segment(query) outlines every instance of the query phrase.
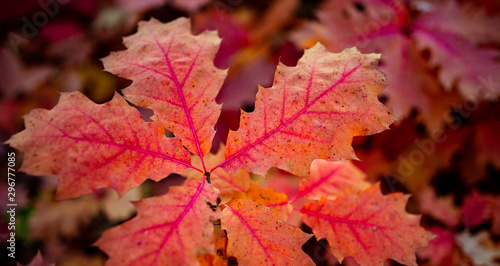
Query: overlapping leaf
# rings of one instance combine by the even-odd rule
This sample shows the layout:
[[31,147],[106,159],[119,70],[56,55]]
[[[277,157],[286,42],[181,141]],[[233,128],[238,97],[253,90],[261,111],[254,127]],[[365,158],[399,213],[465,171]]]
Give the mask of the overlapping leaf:
[[496,59],[500,54],[498,51],[489,49],[479,49],[475,44],[451,34],[423,28],[416,28],[419,29],[415,31],[415,36],[418,40],[419,46],[426,48],[430,48],[433,52],[430,63],[434,66],[443,66],[438,76],[446,89],[451,90],[456,81],[460,91],[465,98],[470,100],[491,99],[496,99],[500,93],[496,85],[492,80],[493,76],[500,71],[500,66]]
[[80,196],[102,187],[110,187],[115,189],[122,195],[131,188],[137,186],[147,179],[160,180],[172,173],[182,171],[189,166],[190,157],[178,138],[165,138],[165,128],[159,123],[145,123],[138,111],[129,105],[120,95],[116,94],[110,102],[100,105],[94,103],[78,92],[61,94],[58,105],[51,110],[35,109],[25,116],[26,129],[12,137],[7,143],[18,150],[25,152],[23,165],[20,170],[33,175],[44,175],[55,174],[60,177],[56,198],[61,199]]
[[288,202],[287,197],[284,193],[277,193],[273,188],[269,187],[265,189],[261,189],[257,183],[252,183],[249,189],[246,193],[239,193],[234,196],[233,200],[242,199],[249,199],[254,202],[270,208],[273,213],[277,215],[280,220],[285,221],[287,220],[288,214],[292,212],[293,208]]
[[124,44],[128,50],[114,52],[102,60],[106,70],[121,77],[133,80],[132,84],[127,88],[123,92],[127,99],[139,106],[152,109],[165,126],[182,140],[184,145],[193,153],[202,157],[209,152],[215,132],[214,127],[220,114],[221,106],[215,102],[215,98],[226,76],[226,71],[216,68],[212,63],[221,41],[216,32],[206,31],[196,36],[192,35],[190,31],[190,21],[185,18],[180,18],[168,23],[164,24],[154,19],[146,22],[139,22],[138,33],[124,38]]
[[206,203],[216,204],[218,191],[212,185],[188,179],[186,185],[182,187],[172,187],[167,195],[141,200],[135,204],[138,211],[138,216],[131,220],[119,226],[105,232],[95,244],[110,256],[108,265],[192,265],[196,264],[198,255],[207,254],[215,254],[214,248],[213,221],[218,219],[219,212],[214,212]]
[[251,200],[245,199],[232,200],[229,205],[224,205],[225,209],[223,210],[221,219],[222,229],[226,230],[229,242],[227,248],[228,256],[235,256],[239,265],[314,265],[311,259],[303,252],[301,246],[312,236],[303,232],[298,228],[279,219],[277,215],[268,208]]
[[344,192],[349,191],[356,194],[368,188],[371,184],[365,181],[366,175],[350,162],[330,162],[318,159],[313,161],[311,165],[311,172],[310,181],[303,179],[300,184],[300,191],[298,197],[304,197],[310,199],[318,200],[324,197],[329,199],[333,199]]
[[331,160],[356,158],[350,145],[353,136],[373,134],[388,128],[392,121],[391,111],[377,100],[377,95],[387,86],[384,74],[377,70],[378,54],[362,55],[354,48],[345,50],[338,54],[329,53],[320,43],[308,50],[307,49],[295,68],[280,64],[277,69],[273,88],[260,88],[257,95],[255,111],[251,113],[243,112],[239,131],[230,131],[225,153],[226,159],[220,166],[232,174],[242,168],[251,172],[264,175],[270,167],[274,166],[303,177],[309,176],[309,168],[312,161],[317,158]]
[[400,194],[381,195],[378,183],[363,192],[358,196],[351,194],[342,195],[333,201],[324,198],[316,202],[307,202],[301,210],[303,221],[311,228],[318,239],[326,238],[330,244],[330,248],[334,256],[341,261],[347,256],[351,256],[362,265],[383,265],[385,260],[390,258],[407,265],[416,265],[415,250],[427,244],[432,236],[419,226],[420,216],[406,214],[405,207],[408,197]]

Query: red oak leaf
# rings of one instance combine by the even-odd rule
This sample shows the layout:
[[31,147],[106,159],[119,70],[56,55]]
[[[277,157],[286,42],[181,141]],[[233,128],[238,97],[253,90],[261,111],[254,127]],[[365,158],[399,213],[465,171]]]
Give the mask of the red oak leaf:
[[377,70],[377,60],[379,56],[374,54],[366,55],[361,54],[354,48],[345,50],[338,54],[329,53],[320,43],[308,50],[307,49],[295,68],[280,64],[275,74],[274,86],[270,88],[260,88],[257,95],[255,111],[251,113],[242,112],[239,131],[230,131],[225,152],[226,160],[218,166],[233,174],[242,168],[250,172],[265,175],[269,168],[274,166],[302,177],[308,177],[311,162],[316,158],[332,160],[357,158],[350,144],[353,136],[373,134],[388,128],[393,121],[390,110],[377,100],[377,95],[386,87],[386,81],[383,73]]
[[134,265],[138,264],[151,265],[191,265],[196,264],[197,256],[203,254],[215,254],[214,246],[213,221],[218,219],[219,211],[214,212],[207,204],[215,204],[218,192],[212,185],[188,179],[187,183],[182,187],[171,187],[168,194],[157,197],[145,199],[135,203],[138,213],[136,217],[119,226],[105,232],[95,245],[106,252],[110,257],[107,263],[111,265]]
[[304,197],[309,199],[318,200],[324,197],[330,199],[334,199],[339,195],[343,194],[347,190],[355,194],[356,194],[370,187],[370,183],[364,180],[367,176],[365,174],[350,162],[330,162],[318,159],[313,161],[311,165],[311,172],[310,181],[303,179],[300,185],[300,191],[298,197]]
[[500,71],[500,65],[496,59],[500,54],[497,50],[487,49],[482,49],[477,45],[493,42],[500,42],[497,26],[500,21],[500,17],[484,16],[484,12],[469,5],[461,5],[453,1],[434,2],[428,3],[422,10],[422,15],[412,24],[413,36],[421,48],[431,48],[430,65],[441,67],[438,75],[445,88],[449,91],[456,85],[464,97],[471,100],[486,99],[496,99],[500,92],[498,87],[491,77]]
[[131,188],[137,186],[148,178],[159,181],[171,173],[180,172],[189,166],[190,157],[178,138],[166,138],[164,126],[156,122],[146,123],[136,109],[132,107],[117,93],[110,102],[100,105],[94,103],[78,92],[62,93],[58,104],[52,110],[35,109],[25,116],[26,129],[13,137],[5,143],[25,153],[21,171],[35,175],[57,174],[60,178],[55,198],[62,199],[80,196],[102,187],[110,187],[115,189],[122,195]]
[[230,202],[228,205],[223,204],[224,208],[221,221],[222,229],[226,230],[228,238],[228,243],[227,250],[228,256],[235,256],[239,265],[314,265],[313,261],[302,250],[302,245],[312,236],[303,232],[298,228],[279,219],[277,215],[268,208],[251,200],[245,199],[239,199]]
[[[448,32],[478,44],[492,42],[500,42],[500,35],[498,35],[498,26],[500,23],[500,16],[491,16],[487,15],[484,9],[477,6],[472,5],[472,3],[460,3],[453,1],[429,1],[423,5],[423,1],[420,9],[423,13],[419,19],[418,23],[423,26],[443,32]],[[478,1],[473,1],[477,3]]]
[[378,183],[358,195],[348,194],[341,195],[333,201],[324,198],[318,201],[306,203],[301,211],[304,223],[311,227],[317,239],[326,238],[330,245],[330,249],[336,258],[341,262],[346,256],[351,256],[362,265],[383,265],[385,260],[389,258],[406,265],[416,265],[415,250],[420,247],[427,245],[432,235],[419,226],[420,216],[407,214],[405,208],[408,197],[399,193],[390,194],[385,196],[381,194]]
[[226,70],[220,70],[214,66],[213,61],[219,47],[220,39],[215,31],[206,31],[196,36],[190,32],[190,19],[180,18],[168,23],[164,24],[154,19],[146,22],[138,22],[138,33],[124,38],[124,44],[128,50],[114,52],[102,60],[106,70],[121,77],[133,80],[132,84],[123,91],[125,97],[133,103],[139,106],[152,109],[164,125],[177,136],[181,138],[183,145],[195,154],[201,157],[209,152],[215,132],[214,127],[220,114],[221,106],[216,103],[215,99],[226,76]]
[[[388,96],[387,105],[393,109],[395,116],[399,118],[407,114],[413,106],[422,107],[427,107],[427,101],[420,91],[421,86],[429,84],[429,78],[416,75],[414,71],[422,66],[412,61],[420,54],[411,47],[412,41],[400,33],[400,23],[405,20],[404,15],[404,8],[401,1],[374,1],[366,1],[362,3],[350,0],[332,1],[324,1],[316,13],[321,23],[316,22],[310,23],[304,31],[314,31],[313,38],[321,41],[332,52],[340,51],[345,48],[354,46],[364,53],[382,53],[380,68],[386,75],[389,84],[381,95]],[[363,6],[361,11],[356,7]],[[299,39],[307,38],[299,35]],[[419,74],[423,72],[419,70]]]
[[493,76],[500,71],[500,67],[495,58],[500,55],[499,51],[486,49],[480,49],[472,43],[449,33],[436,31],[422,27],[415,31],[415,36],[418,40],[419,46],[423,48],[430,48],[433,52],[430,63],[433,67],[442,66],[439,76],[439,78],[449,92],[458,80],[458,87],[462,95],[467,99],[473,100],[488,99],[495,99],[500,95],[500,91],[493,80]]

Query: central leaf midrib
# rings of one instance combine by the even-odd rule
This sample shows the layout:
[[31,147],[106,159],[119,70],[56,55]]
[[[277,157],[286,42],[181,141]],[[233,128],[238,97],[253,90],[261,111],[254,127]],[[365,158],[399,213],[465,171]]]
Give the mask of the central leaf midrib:
[[[182,89],[175,72],[168,57],[168,53],[169,53],[173,43],[175,35],[173,33],[168,49],[166,53],[163,48],[159,43],[155,36],[153,36],[156,44],[159,48],[163,54],[173,80],[177,88],[178,94],[181,99],[183,104],[183,108],[189,123],[190,128],[192,132],[195,143],[198,150],[198,154],[201,159],[203,169],[206,173],[206,168],[203,159],[203,154],[202,154],[197,134],[196,133],[190,113],[187,106],[186,100],[183,94]],[[198,56],[197,57],[193,60],[196,60]],[[200,50],[199,52],[201,52],[201,48]]]

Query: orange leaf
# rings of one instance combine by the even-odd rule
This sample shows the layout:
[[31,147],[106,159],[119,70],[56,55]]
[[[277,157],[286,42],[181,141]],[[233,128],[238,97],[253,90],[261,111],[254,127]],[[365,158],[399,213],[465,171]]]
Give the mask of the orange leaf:
[[261,189],[257,183],[251,183],[249,190],[245,193],[239,193],[235,195],[234,200],[239,199],[250,199],[257,203],[258,203],[270,208],[272,212],[278,216],[280,220],[286,221],[288,216],[293,210],[293,206],[288,203],[287,196],[283,193],[277,193],[273,188],[269,187],[265,189]]
[[308,50],[307,49],[295,68],[279,64],[275,76],[273,88],[260,88],[257,95],[255,111],[251,113],[242,112],[239,131],[230,131],[225,152],[226,161],[219,165],[232,174],[242,168],[250,172],[264,175],[270,167],[277,167],[302,177],[308,177],[311,162],[317,158],[331,160],[356,158],[351,145],[352,136],[373,134],[386,129],[393,121],[390,110],[378,101],[377,96],[387,84],[384,74],[376,69],[379,56],[374,54],[364,55],[358,52],[355,48],[347,49],[338,54],[329,53],[320,43]]
[[192,152],[201,157],[209,152],[215,132],[214,127],[220,114],[221,106],[216,103],[215,99],[226,76],[226,70],[220,70],[213,65],[213,60],[219,48],[220,40],[215,31],[208,31],[195,36],[190,33],[190,20],[185,18],[179,18],[169,23],[164,24],[152,18],[149,22],[142,21],[138,23],[138,33],[124,38],[124,44],[128,50],[114,52],[102,60],[106,70],[121,77],[134,80],[132,84],[123,91],[125,97],[133,103],[139,106],[152,109],[166,128],[182,139],[184,145]]
[[301,246],[312,236],[303,232],[298,228],[285,222],[280,220],[277,215],[268,208],[251,200],[245,199],[232,200],[229,205],[223,204],[225,208],[222,212],[222,220],[221,218],[222,229],[226,230],[228,238],[227,256],[235,256],[239,265],[314,265],[311,259],[303,252]]
[[137,109],[131,107],[117,92],[110,102],[100,105],[94,103],[78,92],[62,93],[58,104],[51,110],[35,109],[25,116],[26,129],[15,135],[5,143],[25,153],[23,165],[20,170],[33,175],[44,175],[55,174],[60,177],[56,198],[63,199],[80,196],[102,187],[110,187],[116,189],[120,195],[149,178],[158,181],[171,173],[180,172],[189,166],[189,154],[183,147],[179,138],[165,138],[165,128],[157,122],[145,123]]
[[330,162],[319,159],[313,161],[311,165],[311,172],[310,181],[303,179],[301,180],[299,197],[304,197],[309,199],[318,200],[326,196],[329,199],[333,199],[348,190],[356,194],[368,188],[371,184],[365,181],[366,175],[350,162]]
[[358,195],[348,194],[341,195],[333,201],[325,198],[315,202],[306,203],[301,211],[304,223],[311,227],[317,239],[326,238],[330,245],[330,249],[336,258],[341,262],[346,256],[351,256],[362,265],[383,265],[385,260],[389,258],[406,265],[416,265],[415,250],[420,247],[426,246],[432,235],[419,226],[420,216],[407,214],[405,208],[408,197],[399,193],[390,194],[385,196],[381,194],[378,183]]
[[188,179],[186,184],[182,187],[171,187],[168,194],[157,197],[145,199],[135,203],[138,213],[136,217],[119,226],[106,231],[95,244],[109,255],[108,265],[133,265],[137,264],[148,265],[195,265],[199,254],[210,254],[215,255],[214,246],[213,221],[219,218],[219,213],[211,210],[207,203],[215,204],[218,192],[212,185]]

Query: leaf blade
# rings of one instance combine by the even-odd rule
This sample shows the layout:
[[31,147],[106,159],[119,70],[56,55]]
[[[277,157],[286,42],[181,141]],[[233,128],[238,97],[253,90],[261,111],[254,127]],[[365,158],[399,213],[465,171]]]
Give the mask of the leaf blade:
[[301,210],[303,221],[311,228],[318,239],[326,238],[330,244],[330,248],[335,257],[341,261],[347,256],[351,256],[362,265],[383,265],[385,260],[390,258],[407,265],[416,265],[415,251],[418,247],[426,246],[432,235],[419,226],[420,216],[407,214],[405,208],[408,197],[400,194],[391,194],[385,196],[381,194],[379,184],[376,184],[363,192],[358,196],[350,194],[341,195],[333,201],[324,198],[319,201],[306,203]]
[[133,80],[132,84],[122,91],[127,99],[139,106],[152,109],[166,128],[181,138],[185,146],[192,152],[201,157],[209,152],[215,132],[214,126],[220,114],[221,106],[215,102],[215,98],[225,78],[227,71],[216,68],[212,63],[220,43],[220,39],[215,32],[205,32],[195,36],[190,33],[190,19],[180,18],[169,23],[163,24],[155,19],[139,22],[139,28],[136,34],[123,38],[127,50],[112,53],[102,60],[106,70],[119,76]]
[[310,181],[303,179],[301,181],[299,194],[296,198],[303,197],[310,199],[318,200],[324,197],[329,199],[333,199],[348,190],[354,193],[358,193],[366,189],[370,186],[369,182],[365,181],[366,175],[350,162],[330,162],[319,159],[313,161],[311,165],[311,174]]
[[[255,112],[251,113],[243,112],[239,131],[230,131],[225,154],[226,160],[218,166],[231,173],[242,167],[250,172],[264,175],[270,167],[274,166],[303,177],[308,177],[310,164],[315,158],[334,160],[356,158],[351,146],[352,136],[372,134],[386,129],[393,120],[390,110],[381,104],[376,98],[386,85],[385,76],[376,69],[377,55],[363,55],[354,49],[348,49],[339,54],[329,53],[322,45],[318,44],[312,48],[307,50],[295,68],[280,64],[275,75],[274,86],[268,89],[260,88],[257,96]],[[342,144],[335,146],[330,144],[334,142]],[[265,161],[262,154],[267,154]]]
[[[149,265],[183,265],[189,265],[196,264],[198,255],[207,253],[214,255],[213,221],[218,217],[219,213],[213,211],[207,206],[207,202],[215,203],[217,198],[218,190],[209,184],[188,179],[187,183],[182,187],[172,187],[167,195],[145,199],[135,203],[138,210],[138,216],[127,222],[105,232],[95,245],[106,252],[110,257],[107,264],[132,265],[136,262],[145,263]],[[194,225],[198,230],[192,230]]]
[[166,138],[163,125],[144,122],[139,112],[127,104],[117,92],[110,102],[100,105],[94,103],[78,92],[62,93],[58,104],[51,110],[36,109],[25,116],[26,129],[12,137],[7,144],[25,153],[24,161],[20,170],[30,174],[38,175],[57,174],[60,178],[56,198],[61,199],[76,197],[102,187],[110,187],[115,189],[122,195],[131,188],[137,186],[148,178],[159,180],[171,173],[184,170],[189,167],[189,153],[183,149],[178,138]]
[[[311,236],[305,233],[298,228],[280,220],[270,209],[249,199],[239,199],[230,202],[228,205],[224,204],[225,208],[222,213],[222,217],[221,221],[222,229],[226,230],[229,239],[227,251],[229,256],[236,256],[239,265],[252,265],[256,264],[265,265],[281,265],[285,264],[296,265],[313,265],[312,260],[302,251],[301,247]],[[277,230],[268,231],[269,228]]]

